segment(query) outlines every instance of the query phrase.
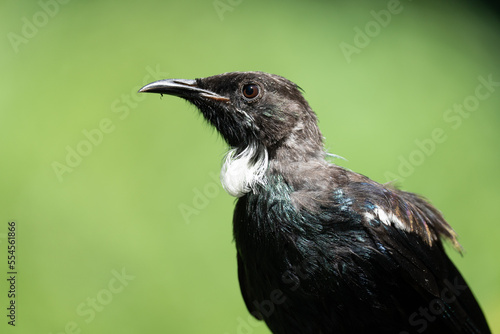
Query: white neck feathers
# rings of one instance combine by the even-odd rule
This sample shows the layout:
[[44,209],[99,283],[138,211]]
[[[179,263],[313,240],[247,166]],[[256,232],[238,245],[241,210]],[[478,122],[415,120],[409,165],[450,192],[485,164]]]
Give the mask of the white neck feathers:
[[255,187],[259,184],[265,184],[265,173],[268,167],[268,151],[264,148],[260,148],[254,144],[250,144],[241,153],[236,154],[237,150],[236,148],[229,150],[225,158],[221,171],[220,177],[223,188],[232,196],[237,197],[241,197],[251,191],[255,191]]

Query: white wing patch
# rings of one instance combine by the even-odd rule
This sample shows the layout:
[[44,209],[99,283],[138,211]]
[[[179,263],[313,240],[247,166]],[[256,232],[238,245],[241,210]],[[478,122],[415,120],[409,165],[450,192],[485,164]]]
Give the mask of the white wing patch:
[[[236,155],[237,149],[231,149],[226,155],[221,171],[220,177],[223,188],[232,196],[236,197],[240,197],[254,189],[257,184],[265,184],[265,173],[268,167],[268,153],[266,149],[263,149],[262,152],[257,152],[258,148],[254,145],[250,145],[238,155]],[[256,154],[259,154],[257,161],[253,161]]]
[[392,213],[388,213],[379,207],[377,205],[373,211],[374,212],[365,212],[364,215],[368,220],[373,220],[376,216],[380,221],[380,222],[388,226],[392,225],[402,230],[407,231],[408,231],[408,227],[397,217]]

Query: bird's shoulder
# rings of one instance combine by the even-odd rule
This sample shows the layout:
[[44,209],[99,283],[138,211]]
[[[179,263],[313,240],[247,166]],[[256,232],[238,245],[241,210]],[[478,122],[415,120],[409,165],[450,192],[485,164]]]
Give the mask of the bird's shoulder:
[[290,197],[294,207],[304,217],[300,220],[305,226],[316,225],[316,229],[309,227],[307,231],[315,231],[316,235],[305,234],[302,242],[307,243],[309,239],[330,243],[334,246],[337,258],[331,261],[359,261],[379,265],[381,271],[404,276],[406,281],[415,289],[435,296],[439,294],[440,279],[448,276],[447,269],[452,265],[443,250],[441,240],[446,238],[458,249],[460,249],[455,232],[437,209],[421,196],[395,188],[390,184],[380,184],[363,175],[356,173],[335,165],[329,165],[321,171],[302,180],[302,184],[295,182]]
[[455,232],[436,208],[426,199],[419,195],[398,189],[390,183],[382,184],[362,175],[333,164],[291,168],[291,172],[285,176],[285,180],[290,186],[291,191],[289,196],[295,210],[307,215],[312,215],[329,224],[345,220],[353,224],[360,224],[368,227],[374,232],[386,233],[387,229],[417,235],[426,245],[432,245],[442,238],[450,240],[455,248],[460,249]]

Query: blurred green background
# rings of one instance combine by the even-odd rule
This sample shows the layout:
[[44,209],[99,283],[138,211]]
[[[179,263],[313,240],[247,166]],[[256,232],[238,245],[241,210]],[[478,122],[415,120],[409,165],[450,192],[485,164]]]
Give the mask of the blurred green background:
[[[499,196],[500,90],[500,72],[500,26],[498,18],[487,7],[476,7],[457,1],[356,1],[244,1],[240,0],[192,1],[56,1],[24,2],[5,0],[0,4],[2,37],[0,104],[0,259],[2,271],[0,275],[0,333],[270,333],[264,324],[251,320],[239,292],[231,222],[234,200],[223,191],[217,178],[226,146],[190,105],[178,98],[135,93],[142,85],[161,78],[195,78],[231,71],[258,70],[279,74],[299,84],[319,117],[328,150],[347,159],[335,162],[384,183],[395,176],[401,188],[426,195],[444,214],[459,235],[465,250],[463,257],[449,248],[449,253],[475,292],[494,331],[500,331]],[[17,321],[15,330],[7,325],[7,221],[17,221],[18,235]]]

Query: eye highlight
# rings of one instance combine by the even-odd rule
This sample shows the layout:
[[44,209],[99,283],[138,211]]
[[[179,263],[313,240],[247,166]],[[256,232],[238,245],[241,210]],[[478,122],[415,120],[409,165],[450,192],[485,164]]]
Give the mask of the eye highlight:
[[243,86],[242,91],[243,94],[246,98],[251,99],[252,99],[258,96],[260,88],[259,87],[257,84],[247,84]]

